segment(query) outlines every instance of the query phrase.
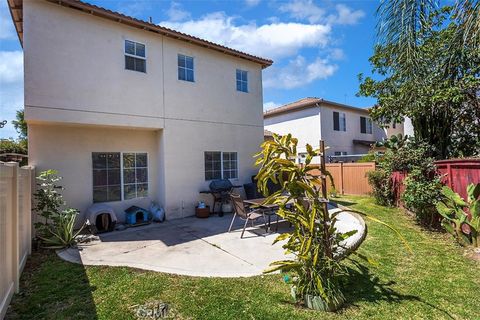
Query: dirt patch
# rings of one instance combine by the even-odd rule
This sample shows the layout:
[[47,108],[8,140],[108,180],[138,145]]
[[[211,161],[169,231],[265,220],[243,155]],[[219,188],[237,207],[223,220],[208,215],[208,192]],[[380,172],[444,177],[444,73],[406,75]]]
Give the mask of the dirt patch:
[[480,248],[475,248],[477,249],[468,249],[466,250],[464,255],[468,258],[478,262],[480,263]]

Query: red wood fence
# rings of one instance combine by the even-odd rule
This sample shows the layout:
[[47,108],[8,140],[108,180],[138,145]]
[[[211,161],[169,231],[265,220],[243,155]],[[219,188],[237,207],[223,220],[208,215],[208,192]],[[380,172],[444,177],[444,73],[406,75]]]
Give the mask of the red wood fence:
[[440,174],[444,175],[443,183],[460,195],[465,199],[467,196],[466,189],[468,185],[472,183],[476,184],[480,183],[480,159],[453,159],[449,160],[436,161],[435,163]]
[[[466,189],[468,185],[472,183],[476,184],[480,183],[480,159],[453,159],[449,160],[441,160],[435,162],[439,174],[443,175],[442,182],[465,199],[467,196]],[[405,188],[403,182],[407,175],[405,172],[394,172],[392,175],[392,180],[394,196],[394,201],[397,206],[401,206],[401,195]]]

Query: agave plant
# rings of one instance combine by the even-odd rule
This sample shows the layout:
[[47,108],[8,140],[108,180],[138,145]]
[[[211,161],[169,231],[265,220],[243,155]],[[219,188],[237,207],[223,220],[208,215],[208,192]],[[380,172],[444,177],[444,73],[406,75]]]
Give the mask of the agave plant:
[[442,224],[446,231],[452,234],[457,240],[461,244],[465,246],[473,244],[474,247],[480,247],[480,183],[478,184],[471,184],[467,186],[467,200],[462,199],[462,197],[447,186],[442,187],[442,199],[436,206],[438,212],[443,217]]

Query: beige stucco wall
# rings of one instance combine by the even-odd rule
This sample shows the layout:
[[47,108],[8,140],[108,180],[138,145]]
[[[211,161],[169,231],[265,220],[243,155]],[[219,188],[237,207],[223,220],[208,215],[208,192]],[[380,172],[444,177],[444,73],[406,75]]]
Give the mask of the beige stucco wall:
[[[149,155],[149,170],[150,192],[148,199],[135,199],[111,204],[123,220],[123,210],[133,204],[146,207],[152,198],[165,206],[168,218],[176,218],[193,214],[195,204],[200,200],[211,200],[208,196],[199,195],[199,191],[209,186],[204,177],[204,151],[237,151],[239,159],[239,179],[234,184],[248,183],[254,172],[252,155],[257,152],[263,139],[262,90],[261,66],[248,61],[103,19],[81,12],[42,1],[24,0],[24,39],[26,119],[29,126],[30,161],[40,170],[51,168],[59,170],[64,177],[64,184],[67,188],[65,196],[70,205],[84,211],[92,202],[92,182],[91,151],[147,151]],[[124,42],[125,38],[146,44],[147,73],[124,70]],[[195,79],[193,83],[177,80],[177,57],[179,53],[194,57]],[[248,71],[248,93],[236,92],[236,68]]]
[[[334,155],[334,151],[344,151],[348,153],[348,155],[357,154],[363,154],[369,152],[369,147],[361,145],[357,145],[353,144],[352,140],[380,141],[385,135],[384,131],[374,123],[372,126],[372,134],[361,133],[360,128],[360,118],[361,116],[369,118],[368,113],[362,110],[358,110],[342,108],[337,108],[327,105],[321,105],[321,134],[322,138],[330,148],[326,153],[327,156]],[[346,113],[346,131],[337,131],[333,130],[333,113],[334,111]]]
[[[261,65],[184,42],[168,38],[47,2],[26,0],[24,4],[24,39],[26,119],[31,122],[72,123],[124,126],[143,128],[163,128],[165,119],[205,120],[225,123],[262,124],[262,88]],[[147,73],[124,70],[124,43],[126,39],[146,44]],[[195,57],[195,83],[177,80],[177,57],[179,53]],[[249,93],[237,92],[235,74],[236,68],[248,71]]]
[[[259,151],[259,146],[263,141],[263,127],[197,122],[184,123],[184,121],[170,120],[165,123],[164,136],[165,181],[166,189],[166,210],[168,218],[178,218],[194,214],[194,208],[200,199],[211,205],[212,199],[210,195],[200,195],[199,191],[208,189],[209,181],[205,181],[204,168],[204,151],[237,152],[238,160],[238,178],[230,181],[235,185],[240,185],[251,182],[251,178],[256,172],[253,155]],[[243,192],[243,188],[234,190],[238,192]],[[183,130],[188,124],[189,130]]]
[[59,175],[63,177],[62,184],[65,188],[64,196],[69,206],[80,210],[82,219],[85,211],[93,202],[92,152],[148,152],[148,163],[149,197],[120,201],[108,202],[114,209],[120,220],[124,219],[123,210],[133,205],[137,205],[147,207],[152,199],[159,199],[158,162],[158,146],[157,142],[159,134],[157,131],[149,130],[102,128],[92,126],[59,126],[31,124],[29,128],[29,158],[31,165],[35,165],[37,174],[44,170],[53,169],[59,171]]
[[[352,140],[380,141],[386,136],[384,130],[374,123],[372,129],[372,134],[364,134],[360,132],[360,116],[368,117],[368,113],[365,110],[339,106],[335,107],[328,104],[321,104],[320,107],[313,107],[306,109],[277,115],[265,118],[264,121],[265,129],[282,135],[290,133],[295,137],[299,139],[299,145],[298,152],[305,152],[305,144],[308,143],[315,147],[318,147],[320,139],[324,140],[327,147],[326,156],[334,155],[335,151],[343,151],[348,153],[348,155],[357,154],[363,154],[369,152],[369,147],[361,145],[354,145]],[[346,115],[346,131],[333,131],[333,111],[344,112]],[[317,163],[320,159],[314,159]]]
[[265,118],[264,123],[265,129],[280,135],[284,135],[291,133],[294,137],[298,139],[298,152],[303,152],[306,150],[305,146],[307,143],[315,147],[319,147],[320,133],[320,127],[319,108],[309,108],[302,110],[281,114],[271,117]]

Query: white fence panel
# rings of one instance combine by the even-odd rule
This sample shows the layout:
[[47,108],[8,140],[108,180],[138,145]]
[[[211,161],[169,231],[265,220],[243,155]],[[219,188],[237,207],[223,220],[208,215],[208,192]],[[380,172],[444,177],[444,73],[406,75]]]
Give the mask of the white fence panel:
[[31,238],[32,234],[31,215],[32,178],[35,170],[31,167],[24,167],[20,168],[17,163],[8,163],[0,162],[0,319],[4,318],[6,311],[14,292],[19,292],[19,278],[28,256],[31,252]]

